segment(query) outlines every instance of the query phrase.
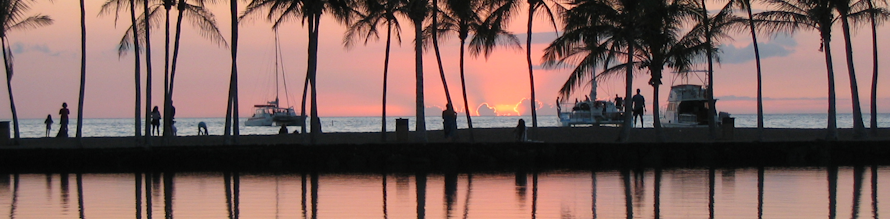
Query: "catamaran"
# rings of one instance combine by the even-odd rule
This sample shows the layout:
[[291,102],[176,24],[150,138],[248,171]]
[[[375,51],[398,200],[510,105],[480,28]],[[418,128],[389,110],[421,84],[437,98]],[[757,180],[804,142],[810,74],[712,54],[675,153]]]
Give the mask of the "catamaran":
[[279,63],[281,50],[280,48],[277,29],[275,32],[275,46],[276,50],[275,59],[275,84],[275,100],[266,102],[265,104],[258,104],[254,105],[255,111],[253,115],[245,122],[245,126],[279,126],[283,125],[290,126],[303,126],[305,117],[296,114],[294,109],[292,106],[286,107],[281,107],[279,104],[278,89],[279,91],[279,75],[283,78],[284,74],[278,70],[280,69]]

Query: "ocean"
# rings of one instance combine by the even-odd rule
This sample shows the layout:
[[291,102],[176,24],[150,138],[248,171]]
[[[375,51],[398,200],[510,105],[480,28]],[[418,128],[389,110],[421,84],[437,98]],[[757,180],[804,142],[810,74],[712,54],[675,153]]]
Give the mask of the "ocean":
[[[117,137],[134,136],[134,120],[130,118],[115,118],[111,119],[84,119],[83,137]],[[769,114],[764,116],[764,127],[769,128],[800,128],[817,129],[826,127],[827,114]],[[322,126],[324,132],[380,132],[380,116],[376,117],[320,117]],[[223,131],[224,118],[176,118],[177,135],[188,136],[197,135],[197,123],[204,121],[208,126],[210,135],[221,135]],[[525,119],[527,126],[531,126],[531,116],[482,116],[480,117],[472,117],[474,128],[503,128],[516,126],[519,119]],[[22,138],[39,138],[45,136],[45,126],[42,119],[21,119],[20,124],[20,134]],[[278,133],[280,127],[248,127],[243,125],[247,118],[240,118],[241,135],[269,135]],[[733,114],[736,127],[756,127],[756,114]],[[554,115],[540,115],[538,119],[538,127],[558,127],[558,118]],[[442,130],[442,118],[437,116],[426,117],[426,130]],[[409,119],[409,129],[414,130],[416,120],[412,117],[387,117],[387,131],[394,132],[396,119],[401,118]],[[852,114],[837,114],[837,127],[842,128],[852,128]],[[878,114],[878,126],[885,128],[890,126],[890,114]],[[458,126],[462,129],[467,128],[466,116],[458,116]],[[73,136],[76,129],[76,119],[71,119],[69,127],[69,135]],[[652,115],[645,116],[644,127],[652,127]],[[54,136],[59,129],[58,118],[56,118],[50,135]],[[869,114],[862,115],[867,128],[870,120]],[[289,131],[301,128],[297,126],[290,126]]]

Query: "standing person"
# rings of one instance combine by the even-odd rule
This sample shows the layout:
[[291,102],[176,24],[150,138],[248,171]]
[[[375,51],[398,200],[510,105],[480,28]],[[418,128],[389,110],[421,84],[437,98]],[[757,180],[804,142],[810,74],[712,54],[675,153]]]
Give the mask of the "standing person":
[[69,120],[68,116],[70,113],[66,102],[63,102],[62,107],[59,111],[60,119],[60,127],[59,131],[57,135],[58,138],[67,138],[68,136],[68,120]]
[[46,126],[46,137],[49,137],[49,135],[51,131],[51,127],[54,122],[51,116],[51,114],[48,114],[47,117],[44,122]]
[[633,112],[634,126],[636,123],[637,116],[639,116],[641,127],[643,127],[643,115],[646,110],[645,107],[645,101],[644,97],[640,94],[640,89],[636,89],[636,96],[635,94],[632,98],[633,108]]
[[446,109],[442,112],[444,136],[446,140],[451,141],[456,137],[456,133],[457,127],[456,121],[457,115],[453,108],[451,104],[447,104]]
[[159,125],[160,127],[161,114],[159,111],[158,106],[154,106],[152,111],[151,114],[151,121],[152,129],[151,134],[154,135],[157,133],[156,135],[160,136],[160,132]]
[[517,142],[523,142],[527,141],[527,132],[525,122],[523,119],[518,119],[518,124],[515,128],[513,132],[515,138]]
[[623,98],[619,97],[617,93],[614,100],[614,103],[618,111],[622,111],[624,107],[624,103]]

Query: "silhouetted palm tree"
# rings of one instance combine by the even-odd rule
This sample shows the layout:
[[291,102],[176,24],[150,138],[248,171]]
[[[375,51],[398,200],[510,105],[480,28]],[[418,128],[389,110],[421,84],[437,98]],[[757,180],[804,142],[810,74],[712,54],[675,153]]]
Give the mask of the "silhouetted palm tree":
[[750,31],[754,51],[755,59],[757,87],[757,95],[756,99],[757,109],[757,139],[761,141],[763,140],[763,130],[764,126],[763,115],[762,86],[762,76],[760,54],[759,46],[757,39],[756,28],[751,7],[751,0],[733,0],[732,2],[735,7],[745,10],[747,17],[748,28]]
[[309,49],[307,69],[307,79],[308,83],[311,87],[311,109],[310,116],[311,124],[310,143],[316,143],[317,138],[317,134],[321,132],[321,126],[317,110],[317,93],[316,76],[317,70],[319,29],[320,25],[321,17],[325,12],[331,15],[337,20],[346,24],[350,23],[354,10],[353,2],[349,0],[252,0],[248,5],[243,16],[258,13],[265,10],[267,19],[273,21],[273,28],[277,28],[283,22],[289,20],[293,17],[297,17],[302,19],[308,30],[309,40]]
[[[178,15],[177,20],[172,63],[169,74],[170,78],[169,83],[169,87],[166,87],[166,94],[165,109],[166,117],[171,123],[164,123],[166,128],[172,126],[172,111],[166,109],[173,109],[172,102],[175,76],[181,39],[181,29],[183,18],[186,17],[190,18],[192,22],[202,35],[209,39],[213,42],[226,47],[228,46],[218,28],[213,14],[205,8],[205,0],[192,0],[190,3],[184,0],[180,0],[177,4]],[[165,137],[173,134],[165,129]]]
[[[634,57],[628,54],[634,54],[638,36],[636,24],[640,19],[640,0],[618,0],[614,1],[600,0],[574,0],[567,3],[569,9],[561,16],[564,24],[563,35],[556,39],[545,51],[544,59],[547,66],[559,65],[568,62],[578,62],[566,85],[583,83],[586,74],[592,75],[596,65],[607,66],[623,56],[627,60],[623,63],[634,63]],[[631,107],[625,107],[624,120],[619,136],[619,141],[625,142],[629,139],[632,119]],[[633,65],[625,65],[625,99],[629,99],[631,95],[633,72]],[[571,93],[573,87],[564,85],[560,92],[565,96]]]
[[382,111],[381,124],[381,141],[386,143],[386,105],[387,83],[392,36],[393,32],[399,45],[401,42],[400,32],[401,28],[398,20],[395,16],[400,7],[403,2],[398,0],[363,0],[357,5],[360,12],[358,21],[350,26],[344,39],[344,44],[348,49],[352,44],[359,37],[363,38],[366,45],[371,38],[379,38],[379,33],[378,26],[382,25],[386,25],[386,45],[384,62],[383,77]]
[[[709,49],[706,51],[707,67],[707,80],[708,116],[708,122],[709,138],[713,140],[716,139],[717,132],[715,119],[716,115],[715,101],[713,89],[713,49]],[[708,48],[713,48],[713,33],[711,29],[711,18],[708,14],[705,0],[700,0],[700,7],[701,13],[699,17],[701,27],[703,27],[703,37],[705,40],[705,46]]]
[[707,93],[708,97],[708,117],[709,137],[715,140],[717,134],[716,107],[714,107],[716,103],[713,92],[713,66],[715,59],[719,61],[716,45],[720,44],[722,40],[730,39],[728,32],[731,30],[737,30],[743,28],[744,20],[737,16],[733,15],[732,10],[733,2],[729,2],[717,13],[712,16],[708,15],[706,8],[705,1],[703,0],[700,3],[700,14],[696,17],[699,21],[697,25],[693,28],[692,32],[697,32],[698,37],[704,42],[702,49],[706,54],[708,78],[708,89]]
[[769,32],[786,31],[793,32],[805,29],[819,31],[821,39],[821,45],[820,50],[824,52],[826,66],[828,79],[828,116],[826,140],[838,140],[836,120],[836,99],[833,66],[830,47],[831,33],[831,27],[836,19],[833,6],[829,2],[829,0],[766,0],[766,3],[776,8],[774,11],[768,11],[759,13],[754,16],[758,20],[762,20],[764,28]]
[[534,79],[534,70],[531,56],[532,32],[533,22],[536,10],[543,10],[544,16],[553,26],[554,30],[558,31],[558,28],[555,22],[554,11],[559,14],[566,10],[564,7],[554,0],[528,0],[528,14],[526,44],[526,58],[529,76],[531,101],[532,129],[532,134],[536,133],[537,123],[537,104]]
[[6,76],[6,81],[11,112],[13,119],[14,135],[13,144],[19,144],[20,133],[17,114],[14,102],[13,94],[11,86],[11,80],[13,76],[13,60],[11,48],[9,47],[8,34],[14,30],[21,30],[46,26],[52,24],[53,20],[47,15],[35,15],[26,17],[25,13],[29,10],[34,0],[8,0],[4,1],[0,1],[0,28],[0,44],[2,44],[3,53]]
[[[872,80],[870,106],[870,129],[872,137],[876,137],[878,128],[877,123],[877,91],[878,69],[878,53],[876,29],[877,24],[887,18],[887,13],[886,8],[881,8],[875,7],[875,0],[861,0],[867,4],[867,8],[870,12],[869,21],[872,39],[873,71]],[[879,0],[878,3],[885,5],[887,1]],[[883,18],[878,19],[881,14]]]
[[[239,28],[238,5],[237,6],[238,0],[230,0],[230,6],[231,26],[232,30],[231,35],[232,39],[231,56],[231,71],[229,91],[227,97],[227,106],[224,131],[224,139],[227,144],[235,142],[240,134],[239,130],[238,113],[238,93],[237,89],[238,85],[237,72],[237,59]],[[234,138],[230,135],[230,134],[234,134]],[[234,133],[231,132],[234,128]]]
[[852,98],[853,112],[853,124],[854,138],[862,139],[867,137],[863,121],[861,109],[860,100],[858,89],[858,83],[856,79],[855,68],[853,62],[853,54],[851,40],[849,19],[862,20],[867,18],[871,14],[852,14],[851,4],[851,0],[829,0],[840,16],[839,18],[841,22],[844,39],[844,43],[846,51],[845,55],[847,63],[847,67],[849,78]]
[[473,127],[467,98],[464,67],[464,57],[466,41],[472,34],[469,44],[470,55],[475,56],[482,54],[487,58],[489,56],[496,45],[501,44],[519,47],[518,39],[504,28],[511,14],[517,6],[513,1],[489,0],[490,1],[478,0],[446,0],[444,4],[443,14],[439,29],[444,30],[439,34],[448,34],[448,32],[453,32],[457,34],[460,41],[460,66],[461,84],[469,132],[470,142],[474,141]]
[[409,18],[414,26],[415,38],[414,42],[415,46],[415,114],[416,120],[415,125],[416,141],[421,142],[427,142],[427,137],[425,119],[425,111],[423,85],[423,55],[423,23],[430,11],[430,5],[428,0],[406,0],[404,9],[402,11],[403,14]]
[[82,147],[82,134],[83,112],[84,93],[85,89],[86,69],[86,32],[85,11],[84,0],[80,0],[80,12],[81,34],[81,67],[78,106],[77,118],[76,137],[78,141],[78,145]]

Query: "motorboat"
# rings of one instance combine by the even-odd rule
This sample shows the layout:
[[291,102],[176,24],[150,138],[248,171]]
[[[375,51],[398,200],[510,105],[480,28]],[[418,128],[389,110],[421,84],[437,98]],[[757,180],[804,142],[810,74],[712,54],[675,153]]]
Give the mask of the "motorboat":
[[[661,120],[663,127],[704,127],[708,126],[708,112],[712,106],[709,103],[707,88],[702,85],[690,84],[672,85],[668,100],[668,104],[662,116]],[[724,117],[730,117],[729,113],[723,112],[719,112],[714,119],[719,125]],[[715,98],[714,103],[717,103]]]
[[596,80],[591,80],[592,88],[589,96],[582,101],[575,100],[573,103],[567,98],[561,100],[557,99],[557,108],[560,127],[568,127],[586,125],[598,126],[603,125],[615,125],[623,123],[623,113],[614,101],[608,100],[596,100]]

